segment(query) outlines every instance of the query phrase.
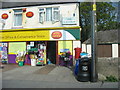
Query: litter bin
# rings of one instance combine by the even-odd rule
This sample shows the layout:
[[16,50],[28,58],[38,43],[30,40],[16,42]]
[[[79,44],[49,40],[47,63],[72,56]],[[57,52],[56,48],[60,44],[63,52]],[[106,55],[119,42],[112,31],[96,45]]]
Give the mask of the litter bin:
[[36,59],[31,59],[31,66],[36,66]]
[[91,62],[90,58],[86,57],[82,58],[79,60],[79,68],[78,66],[79,70],[78,68],[77,80],[83,82],[91,81],[90,80],[90,69],[91,71],[90,66],[90,60]]

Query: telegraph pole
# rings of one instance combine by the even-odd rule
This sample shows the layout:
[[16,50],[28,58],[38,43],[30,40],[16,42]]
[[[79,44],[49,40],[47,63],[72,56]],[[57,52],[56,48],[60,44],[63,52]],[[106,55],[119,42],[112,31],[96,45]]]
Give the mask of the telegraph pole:
[[92,55],[91,62],[91,82],[97,82],[98,76],[96,68],[97,67],[96,63],[97,65],[97,30],[96,17],[96,4],[95,0],[93,0],[92,5],[92,17],[91,15],[92,19],[91,22],[92,20],[91,25],[91,46],[92,50],[91,48]]

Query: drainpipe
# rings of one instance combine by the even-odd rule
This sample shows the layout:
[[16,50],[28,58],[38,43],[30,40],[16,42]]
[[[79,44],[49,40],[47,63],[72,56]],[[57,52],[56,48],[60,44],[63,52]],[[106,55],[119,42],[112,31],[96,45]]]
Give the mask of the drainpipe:
[[91,22],[92,20],[91,25],[91,32],[92,30],[91,35],[91,45],[92,43],[91,47],[92,49],[91,50],[92,54],[91,63],[91,82],[97,82],[98,76],[96,67],[97,67],[96,63],[97,65],[97,30],[96,17],[96,4],[95,0],[93,0],[92,5],[93,9],[92,7],[92,17],[91,15],[92,19]]

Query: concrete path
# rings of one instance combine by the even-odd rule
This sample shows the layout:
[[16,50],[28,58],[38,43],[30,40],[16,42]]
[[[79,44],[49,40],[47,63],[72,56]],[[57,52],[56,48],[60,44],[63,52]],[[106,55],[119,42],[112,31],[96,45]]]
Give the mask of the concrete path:
[[72,71],[68,68],[59,66],[56,66],[52,71],[47,74],[38,74],[40,73],[36,74],[35,72],[43,68],[44,67],[46,66],[39,66],[35,67],[27,66],[23,66],[25,67],[16,68],[12,70],[7,71],[2,73],[3,80],[29,80],[44,81],[49,81],[64,82],[78,82],[75,78]]
[[35,81],[31,80],[33,81],[27,80],[4,80],[3,83],[3,88],[118,88],[118,83],[106,83],[102,85],[101,86],[101,82],[94,83],[86,82],[80,82],[76,83],[70,82],[60,82],[46,81],[39,81],[33,80]]
[[[115,83],[106,82],[108,83],[96,82],[97,83],[86,82],[78,82],[75,78],[73,74],[73,71],[72,71],[68,68],[60,66],[55,66],[55,68],[49,70],[51,70],[50,72],[46,74],[47,73],[43,74],[45,73],[40,74],[39,75],[39,71],[46,66],[38,66],[34,67],[30,66],[24,66],[22,67],[16,68],[6,71],[2,73],[2,87],[5,88],[118,88],[118,84],[117,82]],[[38,73],[36,73],[37,71]]]

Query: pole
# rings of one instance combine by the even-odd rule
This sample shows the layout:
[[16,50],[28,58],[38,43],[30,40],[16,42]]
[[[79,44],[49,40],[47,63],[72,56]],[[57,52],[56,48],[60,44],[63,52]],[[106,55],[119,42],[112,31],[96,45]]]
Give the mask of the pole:
[[93,0],[92,5],[92,18],[91,22],[92,20],[91,25],[91,31],[92,29],[91,34],[91,45],[92,43],[91,47],[92,49],[91,50],[92,54],[91,63],[91,82],[97,82],[98,77],[96,69],[97,64],[96,66],[97,58],[97,30],[96,17],[96,5],[95,0]]

